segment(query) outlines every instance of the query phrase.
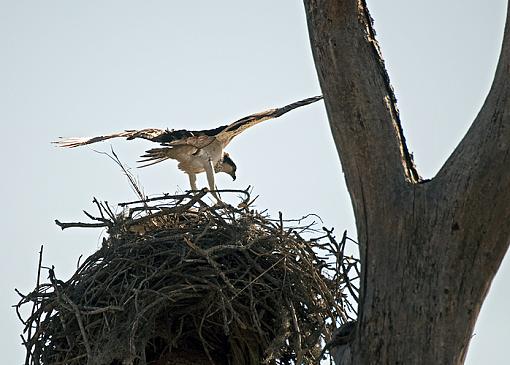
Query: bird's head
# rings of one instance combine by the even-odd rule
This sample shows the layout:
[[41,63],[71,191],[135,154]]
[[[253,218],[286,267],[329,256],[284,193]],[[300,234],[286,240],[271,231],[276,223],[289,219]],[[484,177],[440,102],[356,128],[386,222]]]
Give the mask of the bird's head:
[[233,179],[234,181],[236,178],[236,172],[237,168],[235,163],[233,161],[229,156],[229,154],[225,152],[222,159],[215,169],[216,172],[223,172],[229,174]]

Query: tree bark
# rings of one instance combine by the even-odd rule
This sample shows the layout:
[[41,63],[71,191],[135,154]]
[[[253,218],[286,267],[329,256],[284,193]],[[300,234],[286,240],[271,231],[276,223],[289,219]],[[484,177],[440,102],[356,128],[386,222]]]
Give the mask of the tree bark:
[[371,18],[364,0],[305,0],[311,44],[333,136],[340,157],[356,220],[362,265],[361,295],[357,330],[349,343],[333,349],[336,364],[463,364],[475,322],[492,280],[510,243],[510,70],[510,29],[508,17],[501,55],[492,88],[481,110],[466,135],[433,180],[421,181],[406,146],[395,98],[375,36]]

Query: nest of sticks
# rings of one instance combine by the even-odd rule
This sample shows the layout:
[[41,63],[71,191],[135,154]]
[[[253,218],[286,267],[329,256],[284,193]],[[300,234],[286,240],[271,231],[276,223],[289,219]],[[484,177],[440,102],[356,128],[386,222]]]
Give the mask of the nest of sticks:
[[[93,223],[56,223],[63,229],[71,227],[105,227],[108,234],[104,239],[101,248],[81,263],[70,279],[65,282],[57,279],[54,268],[42,267],[42,247],[36,288],[29,294],[23,294],[16,308],[25,328],[22,338],[26,349],[26,364],[178,364],[176,358],[202,354],[202,360],[195,359],[192,363],[231,364],[310,364],[319,362],[322,347],[330,340],[335,328],[355,317],[355,309],[351,302],[357,300],[357,288],[352,282],[358,275],[358,260],[344,255],[347,236],[337,241],[330,230],[316,231],[313,226],[296,220],[272,219],[251,209],[249,191],[236,191],[245,198],[238,207],[207,204],[204,199],[207,190],[196,193],[155,198],[120,204],[123,214],[114,214],[108,204],[93,200],[98,210],[97,216],[86,213]],[[49,274],[49,282],[41,283],[41,271],[47,269]],[[319,237],[304,239],[309,233]]]

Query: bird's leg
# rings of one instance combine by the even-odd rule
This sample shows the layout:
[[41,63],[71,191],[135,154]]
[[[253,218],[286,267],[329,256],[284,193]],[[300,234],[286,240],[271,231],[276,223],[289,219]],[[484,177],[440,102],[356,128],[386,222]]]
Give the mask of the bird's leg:
[[188,173],[189,180],[190,184],[191,190],[199,190],[197,189],[196,180],[196,174],[192,173]]
[[205,167],[206,174],[209,186],[210,189],[212,194],[218,201],[219,202],[221,202],[221,198],[219,196],[215,191],[216,190],[215,179],[215,173],[213,164],[211,160],[209,158],[208,162]]

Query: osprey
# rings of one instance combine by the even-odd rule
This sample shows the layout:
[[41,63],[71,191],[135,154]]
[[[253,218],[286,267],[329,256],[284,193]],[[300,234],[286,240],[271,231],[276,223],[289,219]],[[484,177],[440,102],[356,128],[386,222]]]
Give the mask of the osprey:
[[72,138],[62,138],[54,143],[58,146],[72,148],[102,141],[113,138],[123,137],[129,140],[140,138],[158,143],[164,147],[150,149],[143,154],[138,162],[144,163],[141,167],[152,165],[168,159],[178,160],[178,168],[188,175],[190,184],[192,190],[197,190],[196,181],[196,174],[206,172],[209,187],[215,197],[219,200],[216,194],[215,173],[222,172],[229,174],[235,181],[237,168],[229,154],[223,151],[233,138],[245,130],[261,122],[278,117],[296,108],[310,104],[322,99],[322,96],[315,96],[279,108],[271,109],[244,117],[230,124],[207,130],[191,131],[183,129],[179,130],[157,129],[152,128],[137,130],[131,130],[94,137]]

